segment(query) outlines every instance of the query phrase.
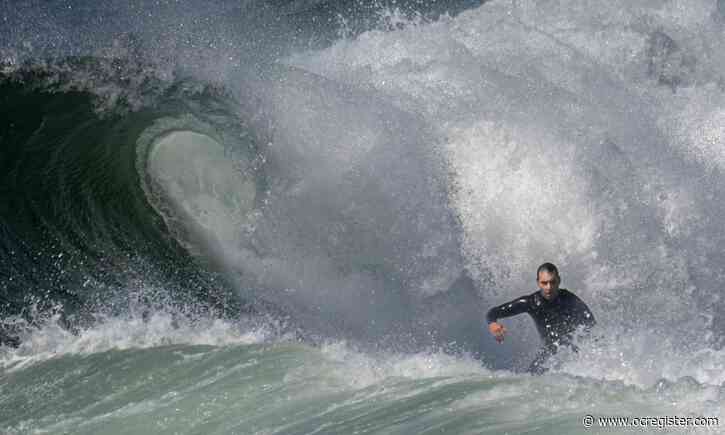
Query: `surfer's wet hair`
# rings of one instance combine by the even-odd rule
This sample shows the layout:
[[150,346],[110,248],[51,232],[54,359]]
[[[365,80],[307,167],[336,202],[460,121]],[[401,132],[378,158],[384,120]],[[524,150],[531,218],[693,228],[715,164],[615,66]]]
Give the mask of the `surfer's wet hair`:
[[539,278],[539,274],[543,271],[549,272],[550,274],[554,275],[558,278],[560,277],[559,274],[557,267],[552,263],[547,262],[540,265],[537,270],[536,277],[537,282]]

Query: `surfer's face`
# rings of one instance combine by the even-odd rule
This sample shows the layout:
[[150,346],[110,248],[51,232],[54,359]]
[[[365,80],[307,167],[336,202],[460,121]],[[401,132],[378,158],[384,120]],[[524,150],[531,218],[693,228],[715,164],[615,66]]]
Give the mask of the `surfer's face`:
[[538,276],[538,284],[541,290],[542,294],[545,299],[550,300],[554,299],[558,295],[559,283],[559,278],[558,276],[547,271],[541,271]]

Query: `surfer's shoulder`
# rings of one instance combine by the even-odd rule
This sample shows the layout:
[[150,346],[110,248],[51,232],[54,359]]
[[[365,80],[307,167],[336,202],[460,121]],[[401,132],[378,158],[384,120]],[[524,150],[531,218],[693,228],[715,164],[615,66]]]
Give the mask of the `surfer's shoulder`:
[[566,289],[559,289],[559,297],[568,304],[571,304],[579,306],[587,306],[582,299],[572,292]]
[[536,291],[528,295],[522,297],[522,299],[525,299],[528,304],[533,307],[537,307],[541,305],[543,301],[540,291]]
[[569,300],[576,301],[581,301],[581,300],[576,294],[569,290],[568,289],[560,288],[559,291],[559,296]]

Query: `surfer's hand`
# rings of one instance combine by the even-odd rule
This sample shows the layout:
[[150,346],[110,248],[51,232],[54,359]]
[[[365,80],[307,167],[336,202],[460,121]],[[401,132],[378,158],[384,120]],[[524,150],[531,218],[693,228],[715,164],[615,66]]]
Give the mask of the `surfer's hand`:
[[502,325],[496,322],[493,322],[489,324],[489,329],[490,333],[494,336],[497,342],[501,343],[504,339],[504,335],[506,331],[506,328]]

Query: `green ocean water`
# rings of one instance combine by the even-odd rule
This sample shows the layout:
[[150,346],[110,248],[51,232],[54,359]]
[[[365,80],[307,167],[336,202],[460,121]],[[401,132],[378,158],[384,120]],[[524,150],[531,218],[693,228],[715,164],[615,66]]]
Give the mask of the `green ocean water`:
[[[87,353],[58,355],[21,367],[6,366],[0,378],[2,432],[10,434],[363,434],[547,434],[626,433],[624,429],[585,428],[582,421],[585,416],[697,416],[704,412],[722,412],[719,389],[685,381],[665,386],[644,388],[562,374],[553,374],[540,377],[487,370],[474,360],[433,354],[371,356],[354,351],[342,342],[313,347],[291,342],[213,345],[171,344],[142,348],[112,349]],[[684,433],[719,433],[717,425],[706,429],[685,428]],[[683,428],[646,429],[645,433],[683,433]],[[702,395],[716,394],[714,398],[688,410]]]

